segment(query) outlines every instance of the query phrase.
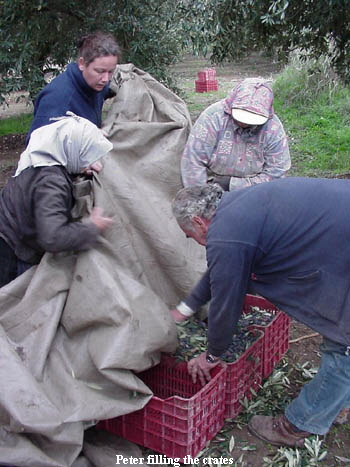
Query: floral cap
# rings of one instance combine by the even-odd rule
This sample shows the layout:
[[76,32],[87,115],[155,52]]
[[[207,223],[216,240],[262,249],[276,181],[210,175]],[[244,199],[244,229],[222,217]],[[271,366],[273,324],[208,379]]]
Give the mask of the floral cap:
[[274,115],[273,104],[273,92],[270,82],[262,78],[247,78],[237,84],[229,94],[225,100],[225,112],[232,114],[233,118],[239,122],[251,125],[261,125]]

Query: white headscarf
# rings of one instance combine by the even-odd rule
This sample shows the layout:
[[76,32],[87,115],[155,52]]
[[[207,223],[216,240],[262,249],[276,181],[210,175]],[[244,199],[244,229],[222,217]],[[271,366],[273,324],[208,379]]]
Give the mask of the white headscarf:
[[59,118],[55,122],[36,129],[32,133],[27,147],[21,155],[16,172],[14,176],[18,176],[23,170],[29,167],[38,167],[58,165],[63,165],[70,174],[77,174],[102,157],[114,147],[111,142],[106,139],[99,128],[87,119],[77,116],[70,112],[67,112],[67,116]]

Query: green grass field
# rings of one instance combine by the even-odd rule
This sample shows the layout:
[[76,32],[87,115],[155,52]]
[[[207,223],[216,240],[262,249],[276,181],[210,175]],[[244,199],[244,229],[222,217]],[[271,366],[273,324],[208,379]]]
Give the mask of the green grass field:
[[4,118],[0,120],[0,136],[11,134],[20,134],[27,133],[29,129],[32,119],[32,114],[27,113],[16,116],[13,116],[8,118]]

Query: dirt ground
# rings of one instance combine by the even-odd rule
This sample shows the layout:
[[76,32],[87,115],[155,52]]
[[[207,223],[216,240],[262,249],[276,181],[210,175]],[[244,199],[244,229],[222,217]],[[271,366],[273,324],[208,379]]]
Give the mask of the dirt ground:
[[[216,68],[219,85],[229,87],[242,77],[255,76],[273,77],[282,67],[277,63],[273,63],[269,58],[255,55],[235,64],[231,64]],[[231,435],[235,437],[235,446],[231,454],[236,461],[243,454],[243,463],[236,464],[254,467],[263,465],[263,457],[268,456],[273,457],[278,449],[265,444],[250,435],[243,423],[239,428],[233,422]],[[7,135],[0,138],[0,188],[5,184],[7,179],[12,173],[17,163],[20,154],[24,149],[25,135]],[[326,443],[328,454],[325,460],[320,465],[329,466],[350,465],[350,461],[341,461],[340,457],[350,459],[350,430],[342,428],[333,428],[326,437]],[[286,356],[290,367],[308,362],[313,366],[317,366],[320,360],[319,347],[321,340],[320,336],[305,338],[291,344]],[[204,60],[197,60],[187,57],[186,61],[176,66],[176,72],[184,85],[194,84],[196,77],[196,72],[210,64]],[[294,340],[312,334],[311,330],[296,322],[292,322],[290,340]],[[16,113],[30,110],[22,101],[22,105],[14,105],[1,111],[0,118],[5,118]],[[204,94],[200,96],[204,108],[216,99],[215,93]],[[297,394],[299,390],[299,383],[291,379],[292,390]],[[254,450],[246,450],[247,444],[253,446]],[[198,113],[191,116],[194,121]]]
[[26,135],[6,135],[4,136],[0,136],[0,187],[4,186],[8,177],[12,174],[21,153],[24,149],[25,145],[25,139]]
[[[295,321],[292,321],[290,332],[290,347],[286,355],[286,359],[290,368],[309,362],[309,366],[315,368],[319,367],[320,359],[319,346],[322,341],[322,337],[318,335],[314,337],[305,337],[315,334],[311,329]],[[254,467],[264,465],[262,461],[263,457],[268,457],[273,458],[279,449],[267,444],[251,435],[245,426],[238,427],[236,425],[231,432],[235,439],[235,447],[231,454],[237,460],[243,453],[244,467]],[[346,427],[333,427],[327,435],[324,442],[328,453],[324,461],[317,465],[328,466],[350,465],[350,436],[349,425]],[[290,379],[291,392],[296,396],[299,392],[301,385],[297,376],[297,372],[292,372]],[[253,451],[244,450],[247,444],[253,446]],[[283,463],[277,465],[288,465],[286,458]],[[316,464],[299,464],[301,465],[316,465]],[[302,339],[294,343],[293,341],[301,338]],[[296,379],[292,380],[295,373]],[[340,461],[342,457],[345,461]]]

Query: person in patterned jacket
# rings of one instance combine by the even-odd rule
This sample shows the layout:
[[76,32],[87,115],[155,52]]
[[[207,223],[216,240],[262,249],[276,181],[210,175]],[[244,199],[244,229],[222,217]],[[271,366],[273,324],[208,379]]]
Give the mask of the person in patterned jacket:
[[285,176],[291,165],[290,156],[287,138],[282,124],[273,109],[273,92],[269,82],[261,78],[247,78],[238,83],[226,98],[209,106],[199,117],[192,129],[181,160],[181,172],[184,187],[198,185],[212,181],[217,183],[225,190],[230,190],[246,187],[279,178]]

